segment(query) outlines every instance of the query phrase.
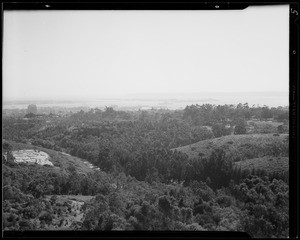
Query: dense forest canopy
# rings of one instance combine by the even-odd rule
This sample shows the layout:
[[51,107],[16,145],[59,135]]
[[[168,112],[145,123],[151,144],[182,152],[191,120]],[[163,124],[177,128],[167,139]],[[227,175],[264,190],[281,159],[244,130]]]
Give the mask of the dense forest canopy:
[[[116,111],[111,106],[101,110],[97,108],[86,111],[80,111],[64,117],[53,114],[43,115],[32,114],[21,117],[3,117],[3,163],[4,221],[6,230],[23,229],[49,229],[53,223],[52,218],[58,211],[56,200],[48,201],[45,195],[79,195],[94,196],[93,200],[84,205],[84,220],[71,228],[86,230],[214,230],[245,231],[255,237],[286,237],[288,233],[288,198],[289,194],[288,171],[266,171],[266,169],[242,169],[236,166],[236,162],[255,158],[261,161],[275,157],[287,159],[289,155],[288,143],[289,123],[289,113],[287,108],[279,107],[275,108],[250,106],[246,103],[235,105],[191,105],[182,110],[153,109],[141,111]],[[102,170],[98,171],[82,174],[74,166],[54,168],[34,165],[16,164],[12,153],[16,142],[66,153],[88,161]],[[209,139],[211,143],[205,146],[209,153],[197,152],[196,157],[186,154],[180,147],[188,146],[194,156],[196,149],[192,145]],[[233,141],[226,141],[228,135],[237,137],[250,136],[257,140],[240,145]],[[39,213],[46,209],[48,218],[42,219]],[[227,145],[216,144],[225,140]],[[262,135],[266,138],[257,138]]]

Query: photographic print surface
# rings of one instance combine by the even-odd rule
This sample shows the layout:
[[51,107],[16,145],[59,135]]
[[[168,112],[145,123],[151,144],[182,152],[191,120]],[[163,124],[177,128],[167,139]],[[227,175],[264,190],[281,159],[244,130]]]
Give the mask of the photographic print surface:
[[3,36],[3,90],[2,131],[3,229],[7,231],[49,230],[110,231],[222,231],[245,232],[252,237],[288,237],[289,225],[289,5],[251,7],[241,10],[141,11],[137,10],[49,11],[4,11]]

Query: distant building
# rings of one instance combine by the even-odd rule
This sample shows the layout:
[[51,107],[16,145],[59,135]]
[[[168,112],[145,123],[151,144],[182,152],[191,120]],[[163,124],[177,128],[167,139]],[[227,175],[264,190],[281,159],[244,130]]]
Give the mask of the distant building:
[[34,104],[30,104],[27,109],[27,113],[30,114],[30,113],[35,114],[37,114],[37,106]]

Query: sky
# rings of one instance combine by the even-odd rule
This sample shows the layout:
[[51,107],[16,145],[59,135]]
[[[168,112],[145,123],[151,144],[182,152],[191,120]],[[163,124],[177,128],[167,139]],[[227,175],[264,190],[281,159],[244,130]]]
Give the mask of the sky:
[[4,11],[3,62],[3,100],[42,99],[62,99],[99,98],[131,94],[156,93],[184,94],[199,92],[256,92],[273,91],[288,92],[289,82],[289,5],[250,7],[244,10],[190,11],[63,11],[46,10],[40,11]]

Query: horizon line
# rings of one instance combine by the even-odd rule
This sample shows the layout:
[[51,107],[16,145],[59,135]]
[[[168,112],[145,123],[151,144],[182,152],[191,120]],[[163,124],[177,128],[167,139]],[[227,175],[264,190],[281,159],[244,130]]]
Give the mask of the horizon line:
[[[172,95],[170,96],[178,95],[199,94],[246,94],[244,93],[253,94],[267,94],[274,93],[289,94],[289,91],[235,91],[229,92],[211,91],[208,91],[204,92],[161,92],[157,93],[147,92],[134,93],[118,94],[114,95],[92,96],[74,96],[64,97],[60,96],[52,97],[29,97],[13,98],[9,98],[5,99],[4,96],[2,99],[3,103],[8,102],[21,101],[19,102],[26,101],[88,101],[92,100],[109,99],[116,99],[132,97],[144,97],[141,95]],[[168,96],[163,96],[166,97]]]

